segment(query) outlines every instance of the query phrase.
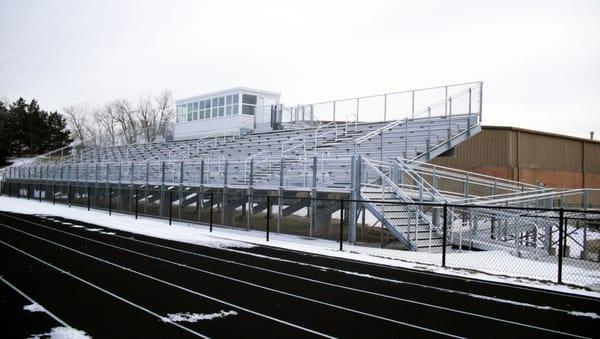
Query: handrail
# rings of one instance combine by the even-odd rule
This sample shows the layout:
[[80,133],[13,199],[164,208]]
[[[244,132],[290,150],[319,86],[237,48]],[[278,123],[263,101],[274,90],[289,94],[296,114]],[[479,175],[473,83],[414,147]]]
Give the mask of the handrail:
[[403,119],[399,120],[393,121],[369,133],[354,140],[354,146],[358,145],[374,136],[379,134],[383,131],[388,130],[400,124],[406,120],[407,119]]
[[526,194],[524,195],[506,199],[499,199],[487,201],[484,203],[489,204],[505,204],[519,202],[526,202],[543,199],[544,198],[549,198],[570,196],[586,192],[587,191],[600,191],[600,190],[581,188],[579,189],[571,189],[563,191],[554,191],[532,194]]
[[423,178],[415,171],[412,169],[404,162],[398,158],[394,158],[394,162],[398,165],[402,167],[411,178],[416,182],[420,181],[422,185],[427,186],[425,187],[432,197],[436,197],[440,200],[437,201],[448,202],[448,201],[439,191]]
[[[334,133],[335,133],[335,140],[339,139],[338,138],[338,127],[336,122],[334,121],[333,121],[326,124],[321,124],[314,132],[314,150],[315,154],[317,152],[318,142],[318,138],[325,138],[326,141],[327,134],[328,135]],[[329,128],[330,126],[334,127],[319,134],[319,131],[322,130]]]
[[[412,119],[416,118],[426,113],[428,113],[427,119],[431,119],[431,109],[442,105],[452,101],[455,98],[471,92],[475,88],[477,88],[477,86],[473,86],[458,92],[441,100],[430,105],[413,114],[412,115]],[[403,123],[404,122],[408,123],[408,117],[404,117],[406,118],[396,120],[377,129],[365,135],[354,140],[354,145],[355,147],[381,133]],[[482,86],[482,82],[476,82],[478,86]],[[429,150],[435,149],[435,147]],[[439,145],[435,146],[438,147]]]
[[385,181],[394,191],[396,193],[404,198],[406,202],[415,202],[403,191],[386,175],[369,160],[365,158],[362,158],[365,164],[379,176],[381,180]]
[[[401,189],[386,175],[382,172],[373,164],[367,159],[363,159],[366,165],[378,175],[379,175],[382,181],[382,187],[384,181],[393,191],[393,192],[402,197],[405,201],[411,203],[415,201],[411,198]],[[431,250],[431,239],[434,225],[431,217],[426,214],[422,212],[422,210],[414,205],[407,205],[408,208],[413,210],[416,214],[416,218],[424,220],[428,224],[429,230],[429,247]],[[417,230],[414,231],[417,232]],[[410,242],[410,236],[409,239]]]
[[433,168],[437,174],[445,173],[449,175],[449,178],[461,178],[457,176],[453,177],[450,175],[456,173],[460,175],[469,175],[469,179],[480,177],[484,180],[489,180],[488,184],[489,183],[494,183],[494,182],[507,184],[505,185],[510,186],[514,186],[527,187],[531,189],[539,189],[540,187],[535,185],[491,176],[489,175],[452,168],[440,165],[433,164],[412,159],[396,158],[408,166],[412,163],[417,163],[419,169],[429,168]]
[[359,97],[354,97],[342,99],[312,103],[311,105],[317,105],[336,102],[351,101],[359,99],[365,99],[383,96],[388,95],[392,95],[408,93],[424,91],[436,89],[449,88],[469,85],[480,84],[484,81],[475,81],[473,82],[469,82],[454,84],[437,86],[424,88],[414,89],[394,92],[390,92]]
[[[281,144],[281,157],[283,158],[285,154],[286,153],[297,148],[301,146],[304,146],[305,155],[306,153],[306,135],[300,135],[286,141]],[[302,143],[297,144],[286,150],[285,145],[300,139],[304,140],[303,141]]]
[[264,154],[269,154],[267,155],[269,156],[264,159],[260,159],[260,161],[263,161],[271,158],[271,151],[270,149],[266,149],[266,150],[261,151],[250,156],[250,159],[255,159]]
[[357,131],[358,117],[356,113],[352,113],[345,116],[345,136],[349,135],[348,134],[348,127],[350,122],[352,121],[347,118],[354,117],[354,129],[356,133]]

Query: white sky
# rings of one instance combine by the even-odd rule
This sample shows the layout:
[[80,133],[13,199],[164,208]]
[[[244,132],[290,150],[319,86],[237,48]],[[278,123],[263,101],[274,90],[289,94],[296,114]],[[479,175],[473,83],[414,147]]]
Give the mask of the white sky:
[[290,105],[468,81],[484,80],[484,124],[502,124],[588,137],[590,129],[600,133],[600,78],[600,1],[360,1],[89,1],[0,1],[0,96],[12,100],[20,96],[39,99],[42,107],[54,110],[72,104],[100,105],[117,98],[132,99],[169,88],[177,99],[236,86],[246,86],[282,92],[282,102]]

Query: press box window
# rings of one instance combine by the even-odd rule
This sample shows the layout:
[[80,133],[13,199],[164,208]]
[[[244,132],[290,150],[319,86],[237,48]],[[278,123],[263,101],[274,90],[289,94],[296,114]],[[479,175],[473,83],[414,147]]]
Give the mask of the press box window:
[[255,109],[257,102],[257,97],[258,96],[254,95],[243,94],[242,97],[242,114],[253,115],[255,114]]

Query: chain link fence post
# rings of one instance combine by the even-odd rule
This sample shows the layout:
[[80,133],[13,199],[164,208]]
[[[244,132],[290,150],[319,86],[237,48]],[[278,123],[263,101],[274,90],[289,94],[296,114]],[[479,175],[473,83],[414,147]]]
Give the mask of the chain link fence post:
[[561,207],[559,211],[559,229],[558,250],[558,275],[557,280],[558,284],[562,284],[563,252],[563,237],[564,215],[564,211],[562,207]]
[[340,201],[340,222],[339,241],[339,250],[342,251],[343,251],[343,233],[344,213],[344,201],[342,198]]
[[442,267],[446,267],[446,258],[447,238],[447,213],[448,207],[446,201],[443,206],[443,235],[442,244]]
[[266,224],[266,240],[268,243],[269,239],[270,226],[271,210],[271,204],[270,197],[271,196],[267,195],[267,214],[266,219],[267,217]]
[[209,232],[212,232],[213,226],[213,212],[214,196],[214,192],[211,192],[210,197],[210,202],[209,221]]

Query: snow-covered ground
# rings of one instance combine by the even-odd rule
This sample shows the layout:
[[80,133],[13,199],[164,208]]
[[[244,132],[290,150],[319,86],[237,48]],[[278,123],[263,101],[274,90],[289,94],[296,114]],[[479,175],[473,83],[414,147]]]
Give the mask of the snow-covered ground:
[[[10,198],[2,196],[0,200],[0,210],[48,216],[59,216],[120,230],[178,241],[215,247],[251,247],[257,245],[265,245],[336,257],[452,275],[540,288],[600,297],[600,271],[597,264],[589,263],[597,269],[588,269],[565,263],[563,270],[563,281],[569,285],[556,285],[557,263],[518,258],[502,251],[447,253],[447,268],[440,267],[441,254],[375,248],[344,244],[344,250],[339,252],[339,244],[334,241],[271,233],[270,241],[266,243],[265,232],[215,227],[211,234],[206,226],[174,221],[172,227],[164,220],[142,217],[137,220],[130,215],[114,213],[110,217],[106,211],[92,210],[88,212],[85,208],[57,205],[29,200]],[[96,228],[87,230],[111,234],[110,230]],[[68,225],[74,227],[79,225]]]
[[26,164],[30,162],[35,158],[33,157],[22,157],[18,158],[15,158],[8,161],[12,163],[8,166],[18,166]]
[[31,335],[28,339],[40,339],[44,338],[55,339],[92,339],[85,332],[69,327],[56,327],[51,329],[49,333],[35,334]]

